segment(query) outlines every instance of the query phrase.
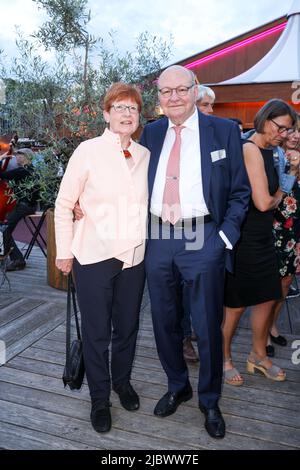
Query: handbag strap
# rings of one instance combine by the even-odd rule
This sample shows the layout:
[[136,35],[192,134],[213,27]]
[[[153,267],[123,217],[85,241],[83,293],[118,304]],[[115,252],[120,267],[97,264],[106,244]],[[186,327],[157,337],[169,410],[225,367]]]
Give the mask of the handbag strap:
[[78,313],[78,308],[76,298],[76,291],[75,286],[72,275],[70,275],[71,292],[72,298],[73,310],[74,314],[78,340],[81,340],[81,335],[79,322]]
[[72,306],[74,314],[77,333],[77,338],[81,341],[81,336],[78,315],[78,309],[76,299],[76,292],[74,282],[72,276],[72,272],[68,276],[67,304],[66,321],[66,364],[69,365],[70,354],[71,342],[71,324]]

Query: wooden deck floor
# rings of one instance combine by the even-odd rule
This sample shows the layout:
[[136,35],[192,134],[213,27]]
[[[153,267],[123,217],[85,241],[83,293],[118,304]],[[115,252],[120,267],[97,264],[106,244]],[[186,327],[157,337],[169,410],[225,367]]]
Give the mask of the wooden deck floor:
[[[281,383],[276,383],[258,375],[252,376],[246,373],[245,363],[250,343],[250,333],[247,314],[234,340],[234,357],[236,364],[245,378],[245,385],[241,387],[224,386],[220,404],[227,424],[227,435],[222,441],[215,441],[208,436],[203,427],[204,419],[197,407],[196,393],[192,400],[180,406],[175,414],[162,420],[153,415],[153,407],[166,390],[166,378],[157,356],[151,324],[149,300],[145,292],[141,313],[141,324],[133,373],[133,383],[141,398],[141,406],[139,411],[131,413],[122,409],[116,395],[111,393],[113,426],[111,432],[102,436],[94,432],[89,422],[90,402],[86,381],[80,393],[64,389],[61,378],[65,356],[65,293],[51,288],[46,283],[45,260],[37,247],[33,249],[26,270],[9,274],[13,291],[0,290],[0,340],[5,341],[7,348],[7,363],[0,367],[0,449],[77,449],[168,450],[235,449],[300,449],[300,365],[294,365],[291,360],[293,340],[300,339],[299,299],[289,301],[289,312],[285,311],[281,317],[281,326],[289,340],[288,347],[276,349],[276,362],[287,370],[288,381]],[[198,365],[190,366],[191,384],[196,392]]]

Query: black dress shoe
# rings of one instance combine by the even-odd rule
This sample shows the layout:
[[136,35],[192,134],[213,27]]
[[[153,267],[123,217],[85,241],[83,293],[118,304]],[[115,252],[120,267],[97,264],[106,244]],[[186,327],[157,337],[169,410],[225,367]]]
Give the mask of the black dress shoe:
[[159,401],[156,406],[154,410],[154,415],[161,417],[165,417],[170,415],[174,413],[182,402],[185,402],[191,399],[193,395],[192,388],[189,382],[180,392],[167,392]]
[[275,355],[275,349],[273,345],[267,345],[266,348],[266,355],[269,357],[274,357]]
[[285,297],[288,299],[292,298],[299,297],[300,294],[298,286],[296,286],[290,285],[287,296]]
[[195,363],[199,361],[199,358],[197,353],[196,350],[195,350],[191,340],[191,337],[185,337],[183,340],[183,354],[184,358],[187,363]]
[[108,432],[111,428],[111,417],[110,408],[111,404],[109,402],[105,402],[98,400],[92,400],[92,406],[90,418],[91,418],[91,422],[93,427],[96,432],[101,433]]
[[200,402],[199,405],[200,410],[204,413],[205,417],[205,427],[209,435],[214,438],[219,439],[224,438],[225,434],[225,423],[220,410],[217,405],[213,408],[209,408],[204,407]]
[[6,268],[6,271],[12,271],[21,270],[25,268],[26,267],[26,263],[25,261],[17,260],[11,260],[8,264]]
[[281,346],[285,346],[287,345],[287,341],[286,338],[281,335],[275,336],[277,337],[273,336],[270,332],[270,337],[272,342],[276,344]]
[[140,405],[139,400],[139,398],[137,394],[129,382],[113,390],[119,395],[120,402],[123,407],[124,408],[129,411],[133,411],[138,409]]

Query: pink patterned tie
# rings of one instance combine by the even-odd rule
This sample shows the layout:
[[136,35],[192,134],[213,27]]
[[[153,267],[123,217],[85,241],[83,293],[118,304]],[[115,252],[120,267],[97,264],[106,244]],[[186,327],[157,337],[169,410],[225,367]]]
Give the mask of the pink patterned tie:
[[173,126],[176,136],[175,141],[171,150],[167,166],[166,175],[166,181],[163,198],[162,219],[164,222],[169,221],[173,225],[180,219],[181,215],[179,187],[180,161],[181,136],[181,132],[184,126]]

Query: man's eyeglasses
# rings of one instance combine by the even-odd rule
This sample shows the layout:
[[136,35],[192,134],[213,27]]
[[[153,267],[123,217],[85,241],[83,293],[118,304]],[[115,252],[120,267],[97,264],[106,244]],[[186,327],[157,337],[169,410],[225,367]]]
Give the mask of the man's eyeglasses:
[[125,113],[127,108],[130,114],[137,114],[139,111],[137,106],[133,105],[128,105],[118,104],[114,105],[114,103],[112,106],[117,113]]
[[268,119],[277,126],[279,135],[280,134],[284,134],[283,133],[287,132],[288,135],[293,134],[291,133],[295,132],[295,128],[294,127],[290,128],[288,128],[284,126],[280,126],[277,122],[272,119]]
[[175,88],[164,87],[164,88],[158,90],[161,95],[165,98],[170,98],[174,90],[178,97],[179,96],[186,96],[188,92],[191,88],[195,86],[193,83],[191,86],[179,86]]

